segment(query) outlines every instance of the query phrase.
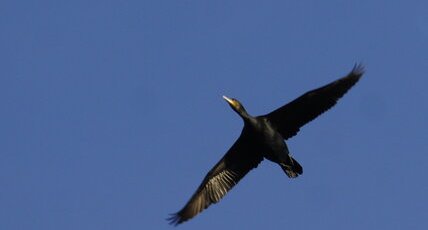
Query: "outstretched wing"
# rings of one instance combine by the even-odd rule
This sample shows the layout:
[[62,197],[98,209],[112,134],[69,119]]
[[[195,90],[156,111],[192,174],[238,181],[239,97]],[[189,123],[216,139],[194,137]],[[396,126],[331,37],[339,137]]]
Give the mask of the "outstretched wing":
[[300,128],[301,127],[315,118],[335,105],[340,98],[357,82],[364,73],[364,66],[360,65],[355,65],[351,72],[346,76],[319,88],[307,92],[291,102],[283,106],[268,114],[264,115],[276,128],[281,134],[284,139],[288,139],[296,135]]
[[263,159],[262,155],[255,149],[244,130],[241,135],[220,161],[208,172],[203,181],[186,205],[178,212],[174,214],[168,219],[171,224],[177,225],[194,217],[212,204],[219,202],[226,194],[230,190],[252,169],[258,166],[258,165]]

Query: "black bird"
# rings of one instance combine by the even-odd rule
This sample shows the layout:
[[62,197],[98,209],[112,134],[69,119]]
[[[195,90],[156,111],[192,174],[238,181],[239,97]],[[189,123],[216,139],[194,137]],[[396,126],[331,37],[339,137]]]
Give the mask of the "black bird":
[[196,191],[184,207],[178,212],[174,214],[168,219],[171,224],[177,225],[192,218],[212,204],[217,202],[252,169],[257,167],[260,162],[265,158],[278,164],[289,178],[295,178],[303,172],[302,166],[291,156],[287,147],[284,141],[296,135],[301,127],[315,118],[335,105],[338,100],[357,82],[364,73],[364,69],[362,65],[356,65],[350,73],[346,76],[317,89],[308,92],[289,103],[265,115],[254,117],[248,114],[242,105],[238,100],[222,96],[232,108],[244,120],[244,126],[241,135],[219,162],[210,170]]

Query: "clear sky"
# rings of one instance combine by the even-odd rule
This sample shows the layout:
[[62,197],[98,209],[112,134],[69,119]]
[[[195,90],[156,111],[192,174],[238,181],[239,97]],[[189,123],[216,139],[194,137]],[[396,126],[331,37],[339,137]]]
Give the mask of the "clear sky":
[[15,1],[5,0],[0,6],[0,229],[82,230],[131,229],[175,229],[165,221],[169,214],[178,211],[191,196],[207,172],[223,155],[240,134],[243,123],[220,96],[225,95],[239,99],[252,115],[267,113],[311,89],[316,88],[348,73],[356,62],[363,62],[367,71],[363,78],[334,108],[304,127],[288,144],[293,155],[304,166],[304,175],[291,181],[276,164],[265,161],[252,171],[220,202],[177,228],[184,229],[405,229],[420,230],[428,228],[428,139],[427,104],[428,64],[428,1],[366,0],[355,1],[335,0],[280,0],[152,1],[142,0],[120,1]]

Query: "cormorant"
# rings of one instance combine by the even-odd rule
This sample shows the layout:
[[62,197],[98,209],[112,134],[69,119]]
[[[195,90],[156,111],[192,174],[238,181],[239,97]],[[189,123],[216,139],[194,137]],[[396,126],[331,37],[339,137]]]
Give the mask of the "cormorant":
[[287,147],[284,141],[296,135],[301,127],[315,118],[335,105],[338,100],[357,82],[364,73],[364,69],[362,65],[356,65],[348,75],[319,88],[309,91],[287,104],[265,115],[254,117],[248,114],[242,105],[238,100],[222,96],[231,107],[244,121],[244,126],[241,135],[219,162],[210,170],[196,191],[184,207],[178,212],[174,214],[168,219],[171,224],[177,225],[192,218],[212,204],[216,203],[252,169],[257,167],[260,162],[265,158],[278,164],[289,178],[295,178],[303,172],[302,166],[291,156]]

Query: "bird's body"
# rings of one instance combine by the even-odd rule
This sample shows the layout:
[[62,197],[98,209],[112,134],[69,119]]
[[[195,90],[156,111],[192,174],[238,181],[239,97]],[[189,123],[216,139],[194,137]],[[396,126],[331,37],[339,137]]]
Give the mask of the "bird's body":
[[289,160],[289,151],[284,139],[281,135],[272,125],[267,118],[263,117],[251,117],[249,122],[245,124],[243,131],[243,135],[247,135],[251,137],[249,142],[253,148],[258,150],[263,157],[278,164],[283,163],[287,163]]
[[278,163],[285,161],[289,153],[288,149],[285,142],[284,143],[282,136],[275,129],[270,122],[266,118],[262,117],[258,117],[257,120],[261,127],[257,130],[260,135],[260,139],[262,139],[263,149],[263,156],[267,159],[272,161]]
[[288,177],[294,178],[303,173],[303,168],[290,154],[287,146],[284,141],[296,135],[302,126],[309,122],[336,104],[337,100],[345,94],[360,78],[364,74],[363,66],[355,66],[353,70],[346,76],[324,86],[306,93],[289,103],[265,115],[254,117],[248,114],[240,102],[235,99],[231,99],[227,97],[223,97],[231,107],[244,120],[244,126],[240,136],[237,140],[223,157],[208,173],[194,194],[185,206],[178,212],[172,215],[170,220],[172,224],[179,224],[192,218],[212,204],[216,203],[252,169],[257,167],[264,158],[276,163],[279,165]]

